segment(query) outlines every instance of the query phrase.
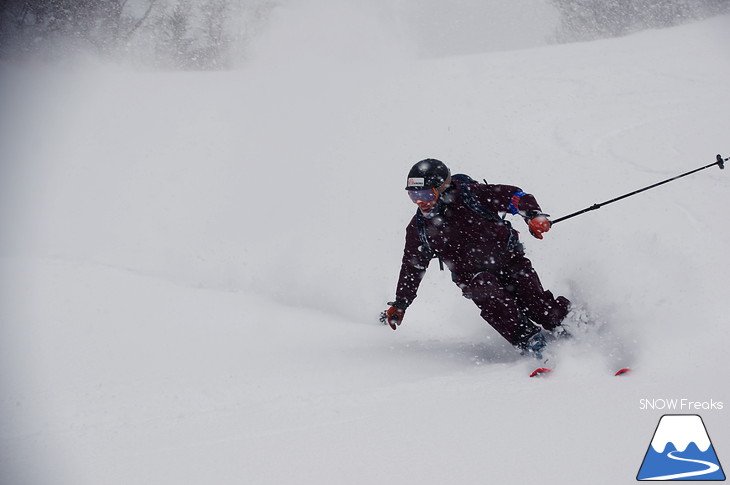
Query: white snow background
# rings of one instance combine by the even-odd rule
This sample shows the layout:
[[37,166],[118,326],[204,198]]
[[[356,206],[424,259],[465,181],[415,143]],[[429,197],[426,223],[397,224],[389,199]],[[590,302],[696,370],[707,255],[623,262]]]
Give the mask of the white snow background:
[[[475,178],[516,185],[537,196],[544,210],[555,218],[715,161],[717,152],[730,157],[730,16],[611,40],[439,58],[413,57],[408,42],[372,33],[378,22],[334,23],[313,37],[292,11],[283,11],[247,66],[234,72],[142,72],[90,63],[62,68],[3,65],[0,74],[0,156],[3,164],[0,353],[0,477],[3,485],[224,484],[406,484],[481,483],[608,484],[633,483],[662,410],[640,410],[640,399],[674,398],[725,403],[725,410],[683,410],[702,415],[721,462],[730,463],[728,274],[730,171],[715,167],[555,226],[541,242],[529,236],[522,220],[514,221],[545,286],[587,305],[605,324],[604,333],[560,348],[558,370],[545,380],[526,377],[535,364],[513,352],[434,263],[397,333],[376,321],[395,289],[405,226],[415,210],[403,190],[407,169],[421,158],[434,157]],[[611,370],[622,363],[636,368],[628,377],[613,377]],[[606,339],[623,341],[623,352],[607,351]]]

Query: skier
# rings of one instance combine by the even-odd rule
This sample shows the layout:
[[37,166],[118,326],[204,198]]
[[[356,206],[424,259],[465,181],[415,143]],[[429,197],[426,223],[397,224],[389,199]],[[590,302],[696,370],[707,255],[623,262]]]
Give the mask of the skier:
[[415,164],[408,174],[406,190],[418,209],[406,229],[405,247],[395,299],[381,317],[394,331],[402,323],[406,310],[413,301],[431,259],[435,257],[450,270],[452,279],[463,292],[463,296],[473,301],[481,311],[481,316],[510,343],[522,351],[541,359],[546,342],[541,329],[556,334],[569,310],[570,301],[562,296],[554,298],[552,293],[544,289],[511,224],[497,213],[508,213],[523,216],[532,235],[540,240],[552,225],[533,196],[514,186],[478,183],[465,175],[452,175],[444,163],[435,159],[426,159]]

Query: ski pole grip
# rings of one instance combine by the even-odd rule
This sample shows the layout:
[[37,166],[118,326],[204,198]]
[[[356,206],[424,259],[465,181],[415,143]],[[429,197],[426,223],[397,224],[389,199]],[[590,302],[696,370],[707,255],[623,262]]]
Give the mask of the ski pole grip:
[[720,154],[718,154],[716,159],[717,161],[717,165],[721,168],[719,169],[724,169],[724,161],[725,161]]

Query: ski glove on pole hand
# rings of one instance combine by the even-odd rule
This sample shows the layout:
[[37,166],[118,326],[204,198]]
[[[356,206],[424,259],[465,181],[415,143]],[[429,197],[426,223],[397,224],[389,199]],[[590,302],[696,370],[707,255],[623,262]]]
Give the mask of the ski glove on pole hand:
[[552,223],[549,220],[546,214],[538,214],[529,218],[528,223],[530,234],[539,239],[543,239],[543,234],[549,231]]
[[385,324],[387,323],[394,331],[400,325],[403,319],[405,312],[405,308],[399,308],[402,306],[395,302],[388,302],[388,305],[391,305],[386,311],[382,312],[380,320]]

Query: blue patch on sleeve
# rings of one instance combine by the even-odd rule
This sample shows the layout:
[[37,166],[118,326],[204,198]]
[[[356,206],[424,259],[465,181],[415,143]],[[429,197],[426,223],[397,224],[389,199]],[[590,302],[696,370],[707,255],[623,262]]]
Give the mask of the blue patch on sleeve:
[[526,195],[526,193],[522,191],[518,191],[512,195],[510,204],[508,208],[509,212],[513,215],[519,214],[519,208],[518,208],[520,200],[522,196]]

